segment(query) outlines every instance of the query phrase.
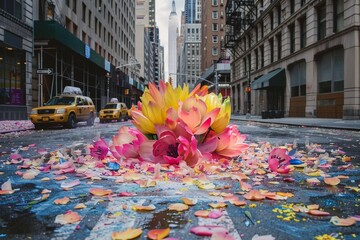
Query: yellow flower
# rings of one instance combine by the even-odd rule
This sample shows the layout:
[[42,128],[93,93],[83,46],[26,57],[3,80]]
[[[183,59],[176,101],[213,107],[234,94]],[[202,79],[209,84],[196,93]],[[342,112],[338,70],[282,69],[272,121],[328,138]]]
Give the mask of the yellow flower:
[[230,97],[226,98],[222,103],[222,94],[216,95],[213,93],[211,93],[204,97],[206,105],[207,105],[208,111],[210,111],[215,108],[220,108],[220,111],[215,120],[212,124],[211,127],[216,133],[219,133],[223,131],[229,123],[231,114],[231,110]]

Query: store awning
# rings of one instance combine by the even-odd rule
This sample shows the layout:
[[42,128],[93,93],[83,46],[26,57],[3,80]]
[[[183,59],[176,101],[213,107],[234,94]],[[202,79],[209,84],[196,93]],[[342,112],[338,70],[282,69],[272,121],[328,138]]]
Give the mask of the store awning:
[[271,87],[285,87],[286,82],[286,78],[285,69],[283,68],[278,68],[260,77],[251,83],[251,89],[254,90],[261,89],[265,89]]

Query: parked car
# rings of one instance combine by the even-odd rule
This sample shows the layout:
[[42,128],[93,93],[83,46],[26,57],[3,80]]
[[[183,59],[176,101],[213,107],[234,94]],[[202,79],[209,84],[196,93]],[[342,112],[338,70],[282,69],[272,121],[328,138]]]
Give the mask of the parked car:
[[128,109],[125,103],[120,102],[119,103],[117,99],[112,99],[109,104],[108,102],[100,112],[99,116],[100,122],[101,123],[109,122],[115,120],[119,122],[123,120],[126,121],[128,120]]
[[41,107],[33,108],[31,112],[29,117],[36,129],[40,129],[47,126],[58,125],[62,125],[68,128],[73,128],[77,127],[77,122],[87,122],[87,125],[92,126],[96,117],[96,110],[92,100],[88,97],[82,95],[82,93],[80,89],[76,87],[68,87],[67,85],[61,95],[52,98],[46,103]]

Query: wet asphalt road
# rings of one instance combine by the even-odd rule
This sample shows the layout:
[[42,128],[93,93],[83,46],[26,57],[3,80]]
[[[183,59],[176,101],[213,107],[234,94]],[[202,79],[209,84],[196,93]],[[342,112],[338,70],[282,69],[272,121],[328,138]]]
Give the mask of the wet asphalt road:
[[[20,190],[10,195],[0,195],[0,239],[111,239],[111,233],[127,227],[140,227],[145,232],[140,239],[146,239],[145,230],[168,227],[172,228],[170,236],[182,239],[204,239],[190,233],[190,227],[202,224],[216,224],[217,221],[199,219],[193,215],[195,211],[209,208],[207,203],[221,201],[219,197],[209,196],[209,191],[200,190],[195,186],[186,186],[176,181],[160,183],[154,188],[141,188],[135,183],[114,184],[116,177],[104,177],[90,185],[86,184],[88,180],[80,179],[82,184],[69,191],[63,191],[57,181],[42,182],[40,178],[51,177],[52,173],[42,173],[32,180],[25,180],[15,174],[18,166],[6,164],[10,154],[20,148],[35,144],[36,146],[19,152],[23,158],[35,159],[43,156],[41,152],[50,152],[71,146],[81,147],[89,143],[99,134],[107,141],[115,134],[121,125],[131,126],[131,122],[123,123],[97,124],[92,127],[80,126],[76,129],[47,129],[43,131],[27,131],[15,134],[5,134],[0,136],[1,184],[10,178],[14,188]],[[342,180],[338,186],[330,187],[324,184],[309,186],[304,180],[308,177],[299,171],[286,177],[295,178],[294,182],[283,182],[284,175],[274,179],[279,184],[272,184],[269,180],[265,180],[262,187],[270,191],[292,192],[296,196],[285,201],[264,200],[257,202],[251,202],[245,207],[241,208],[228,204],[222,222],[236,239],[251,239],[255,234],[264,235],[270,234],[277,239],[313,239],[317,235],[336,233],[339,239],[360,239],[360,222],[351,227],[338,227],[329,222],[330,217],[311,216],[304,213],[298,213],[299,222],[281,220],[273,209],[284,209],[284,205],[295,204],[318,204],[333,216],[343,217],[360,215],[360,193],[345,188],[345,186],[358,186],[360,182],[359,166],[360,162],[360,132],[276,125],[242,122],[235,122],[239,127],[240,132],[248,135],[248,143],[269,141],[272,145],[297,144],[299,150],[304,148],[305,141],[319,144],[328,151],[340,148],[352,157],[353,167],[343,171],[337,170],[343,163],[336,161],[328,173],[335,175],[347,175],[349,179]],[[54,223],[55,217],[74,207],[77,203],[84,203],[88,207],[79,211],[82,217],[81,223],[62,226]],[[179,202],[179,189],[187,196],[195,197],[200,201],[195,206],[182,213],[167,210],[167,204]],[[93,187],[111,188],[115,193],[128,192],[136,192],[136,196],[115,198],[111,201],[90,196],[89,189]],[[239,192],[239,183],[222,177],[212,180],[217,187],[228,186],[227,192]],[[156,211],[141,213],[122,208],[135,204],[155,204]],[[45,201],[34,203],[34,199],[38,198],[42,189],[51,189],[51,196]],[[53,200],[66,196],[72,201],[64,206],[53,205]],[[249,211],[255,224],[250,223],[244,212]],[[108,218],[113,213],[118,213],[118,218]],[[76,179],[75,174],[67,174],[70,179]]]

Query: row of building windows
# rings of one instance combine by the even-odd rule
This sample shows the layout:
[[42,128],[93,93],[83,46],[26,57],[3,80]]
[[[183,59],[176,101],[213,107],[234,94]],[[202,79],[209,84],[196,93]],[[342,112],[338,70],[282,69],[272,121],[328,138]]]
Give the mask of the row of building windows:
[[[268,37],[268,42],[263,43],[251,52],[247,53],[243,58],[243,63],[244,75],[250,69],[253,63],[254,71],[265,66],[265,59],[264,55],[265,51],[269,51],[269,59],[268,64],[275,62],[275,53],[279,61],[283,56],[283,32],[279,31],[272,36]],[[307,19],[306,15],[301,16],[291,23],[286,28],[289,44],[289,55],[307,46],[307,23]],[[344,28],[344,2],[339,0],[334,0],[333,10],[333,32],[337,32]],[[326,24],[330,20],[326,18],[326,5],[323,4],[316,7],[317,17],[318,15],[317,28],[317,32],[318,40],[325,38],[327,33]],[[243,38],[242,45],[245,51],[251,48],[253,40],[251,34],[249,34]],[[254,26],[256,44],[258,44],[258,31],[259,27]],[[265,37],[262,30],[260,32],[261,39]],[[262,29],[263,24],[261,21],[260,29]],[[298,47],[296,47],[298,42]]]

